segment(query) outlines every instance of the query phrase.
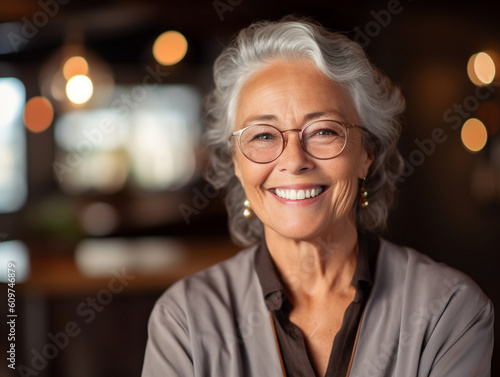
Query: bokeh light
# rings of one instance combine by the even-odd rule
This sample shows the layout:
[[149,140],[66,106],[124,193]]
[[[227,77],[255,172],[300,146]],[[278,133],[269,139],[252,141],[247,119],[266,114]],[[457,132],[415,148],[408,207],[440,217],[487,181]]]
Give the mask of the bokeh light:
[[65,44],[62,48],[52,55],[42,67],[39,74],[39,82],[41,94],[51,101],[55,111],[59,113],[67,113],[72,111],[76,108],[101,108],[109,103],[114,87],[113,73],[110,67],[96,55],[86,50],[84,46],[79,44]]
[[27,198],[26,159],[26,134],[22,122],[22,115],[26,100],[25,94],[26,92],[24,85],[20,80],[12,77],[0,78],[0,213],[10,213],[18,211],[25,203]]
[[30,273],[30,257],[28,248],[22,241],[14,240],[8,241],[0,242],[0,265],[5,267],[0,270],[0,282],[7,283],[9,282],[8,277],[8,271],[7,267],[9,262],[13,262],[15,265],[16,276],[15,281],[17,283],[25,282],[28,278]]
[[94,278],[112,276],[112,269],[120,267],[130,267],[130,244],[126,239],[114,238],[91,238],[82,240],[75,246],[75,263],[79,271],[85,275]]
[[16,118],[20,116],[22,110],[22,106],[24,102],[24,95],[25,91],[24,86],[21,81],[15,78],[0,78],[0,127],[11,124]]
[[496,71],[495,63],[490,55],[484,52],[480,52],[475,54],[470,57],[468,64],[467,69],[470,80],[476,85],[480,86],[489,85],[493,81],[495,77]]
[[487,131],[485,126],[480,120],[475,118],[471,118],[466,121],[463,126],[461,132],[461,138],[464,145],[468,150],[473,152],[477,152],[483,149],[486,144],[488,136]]
[[82,75],[77,75],[68,80],[66,87],[66,94],[69,100],[75,104],[79,104],[78,105],[86,103],[92,96],[93,92],[93,86],[92,82],[88,76]]
[[150,273],[164,273],[167,271],[174,271],[182,263],[186,263],[184,246],[173,239],[149,237],[144,238],[136,238],[132,240],[123,238],[89,238],[81,240],[75,247],[75,263],[79,271],[85,275],[94,278],[112,277],[114,268],[126,268],[129,272]]
[[63,74],[67,81],[68,80],[73,77],[79,75],[88,75],[88,71],[89,69],[88,64],[86,59],[80,56],[73,56],[66,61],[63,66]]
[[188,46],[186,38],[180,33],[176,31],[168,31],[158,36],[153,45],[153,54],[157,62],[163,65],[174,65],[183,59],[186,54]]
[[49,100],[41,96],[30,98],[26,104],[24,109],[23,118],[25,124],[28,129],[33,132],[37,133],[45,131],[51,124],[54,118],[54,111],[52,105]]

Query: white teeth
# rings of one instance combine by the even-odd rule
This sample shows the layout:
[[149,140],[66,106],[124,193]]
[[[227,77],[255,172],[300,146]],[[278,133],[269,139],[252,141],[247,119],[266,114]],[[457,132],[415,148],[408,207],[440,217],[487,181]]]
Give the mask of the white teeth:
[[288,190],[290,189],[284,190],[276,189],[275,193],[278,197],[291,200],[300,200],[312,198],[318,196],[323,190],[322,186],[317,188],[304,190]]

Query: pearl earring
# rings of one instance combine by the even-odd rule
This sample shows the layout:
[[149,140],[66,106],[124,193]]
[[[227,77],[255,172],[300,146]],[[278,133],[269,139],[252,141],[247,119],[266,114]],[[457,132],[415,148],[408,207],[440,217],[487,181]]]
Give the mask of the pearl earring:
[[252,215],[253,215],[250,207],[250,203],[247,198],[244,202],[244,204],[245,208],[243,212],[243,216],[248,219],[252,217]]

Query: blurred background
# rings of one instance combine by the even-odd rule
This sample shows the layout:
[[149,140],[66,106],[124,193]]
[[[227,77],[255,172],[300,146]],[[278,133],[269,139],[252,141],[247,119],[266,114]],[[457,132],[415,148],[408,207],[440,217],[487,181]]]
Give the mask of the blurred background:
[[[0,265],[1,295],[7,304],[8,261],[15,261],[16,295],[12,313],[16,314],[16,364],[20,375],[79,377],[140,376],[147,335],[147,319],[157,297],[174,281],[234,254],[240,249],[229,241],[221,195],[200,178],[206,160],[198,140],[203,129],[201,107],[203,98],[212,87],[211,66],[232,35],[254,20],[278,19],[288,14],[312,17],[331,29],[344,33],[362,45],[374,63],[402,89],[407,101],[400,146],[406,167],[399,184],[400,193],[385,238],[412,247],[471,276],[500,309],[498,270],[500,247],[500,73],[500,36],[499,9],[489,2],[371,1],[283,1],[217,0],[213,1],[123,0],[18,0],[0,2]],[[0,346],[3,356],[9,351],[3,324]],[[493,356],[493,376],[500,375],[499,352]],[[4,376],[9,361],[0,359],[0,375]],[[0,313],[6,319],[9,307],[2,302]]]

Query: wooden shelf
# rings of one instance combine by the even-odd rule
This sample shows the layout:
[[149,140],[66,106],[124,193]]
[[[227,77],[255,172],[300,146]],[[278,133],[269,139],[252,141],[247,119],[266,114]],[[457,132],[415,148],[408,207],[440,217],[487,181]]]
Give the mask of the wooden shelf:
[[[148,291],[153,291],[157,292],[163,290],[176,281],[182,278],[209,267],[236,254],[241,248],[236,246],[226,239],[200,239],[191,241],[175,240],[180,247],[181,251],[177,253],[178,257],[173,263],[155,269],[151,272],[140,268],[136,268],[132,265],[126,266],[115,266],[114,270],[123,272],[130,277],[126,280],[126,289],[122,289],[124,294]],[[113,275],[92,277],[85,274],[78,267],[74,257],[74,252],[62,254],[52,255],[41,250],[32,250],[30,264],[30,275],[27,281],[16,285],[16,289],[22,296],[50,296],[95,294],[102,289],[109,289],[108,286],[113,278],[116,286],[120,284]]]

